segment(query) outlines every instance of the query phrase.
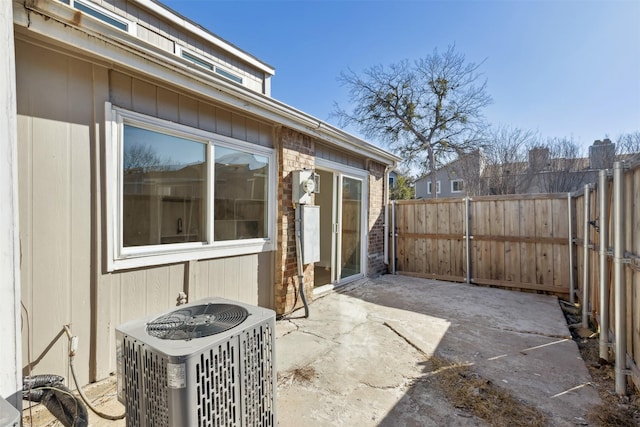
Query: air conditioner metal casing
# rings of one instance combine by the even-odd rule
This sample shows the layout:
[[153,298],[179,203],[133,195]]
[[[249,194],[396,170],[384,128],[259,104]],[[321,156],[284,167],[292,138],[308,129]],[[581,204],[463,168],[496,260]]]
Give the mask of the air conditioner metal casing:
[[116,329],[118,390],[118,398],[125,405],[127,426],[168,426],[275,426],[276,373],[275,368],[275,313],[271,310],[220,298],[207,298],[177,308],[209,303],[235,304],[245,308],[250,315],[244,321],[232,329],[206,337],[187,340],[165,340],[149,335],[146,330],[147,322],[177,309],[120,325]]

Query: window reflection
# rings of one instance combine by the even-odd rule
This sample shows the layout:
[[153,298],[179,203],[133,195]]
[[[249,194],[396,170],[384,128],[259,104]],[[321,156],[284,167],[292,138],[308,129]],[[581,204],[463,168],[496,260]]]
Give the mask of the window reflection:
[[267,232],[268,162],[268,157],[239,150],[216,146],[215,150],[214,219],[214,241],[220,241],[268,237]]
[[201,241],[205,241],[204,208],[206,204],[206,147],[203,143],[125,124],[123,143],[123,201],[122,205],[123,243],[125,247]]

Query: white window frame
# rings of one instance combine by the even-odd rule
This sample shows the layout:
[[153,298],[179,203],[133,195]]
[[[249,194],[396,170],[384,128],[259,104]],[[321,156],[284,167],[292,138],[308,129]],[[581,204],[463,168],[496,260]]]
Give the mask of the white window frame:
[[[137,23],[114,13],[97,4],[87,0],[68,0],[68,2],[61,0],[77,10],[78,10],[93,19],[98,20],[120,30],[133,35],[137,35]],[[105,16],[121,23],[122,24],[127,26],[127,30],[123,30],[100,18],[84,12],[76,7],[76,4],[80,4],[87,8],[91,9]]]
[[[427,182],[427,194],[432,194],[432,182],[433,181],[429,180]],[[441,182],[439,179],[436,183],[436,194],[441,194]]]
[[[277,206],[277,170],[275,150],[243,141],[116,107],[107,102],[105,106],[105,134],[106,144],[105,163],[106,167],[105,180],[106,193],[105,198],[107,271],[111,271],[202,259],[217,258],[270,251],[275,249]],[[164,133],[206,143],[207,175],[207,203],[204,209],[206,229],[205,242],[191,242],[128,247],[123,247],[122,228],[122,198],[123,194],[122,175],[123,127],[125,123]],[[266,238],[260,238],[218,241],[214,241],[214,151],[216,146],[220,146],[240,150],[267,157],[269,161],[269,169],[267,195]]]
[[[456,180],[452,180],[450,186],[451,184],[451,192],[454,193],[460,193],[464,192],[464,180],[460,179],[454,179]],[[457,182],[462,183],[463,187],[463,189],[461,190],[454,190],[454,183],[459,183]]]
[[[233,82],[237,84],[244,85],[245,81],[245,77],[224,67],[217,64],[215,60],[206,57],[201,54],[197,53],[178,44],[175,44],[175,54],[182,59],[198,66],[207,71],[225,79],[225,80]],[[198,61],[196,62],[184,57],[184,53],[192,57]],[[199,62],[206,63],[204,64],[210,65],[211,68],[203,66]],[[235,79],[227,76],[228,75],[235,77]],[[235,80],[239,78],[239,81]]]

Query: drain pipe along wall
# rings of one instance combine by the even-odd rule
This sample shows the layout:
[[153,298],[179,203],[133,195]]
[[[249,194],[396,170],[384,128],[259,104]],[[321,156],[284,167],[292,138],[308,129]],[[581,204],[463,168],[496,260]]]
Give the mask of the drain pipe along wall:
[[13,1],[1,1],[0,6],[0,56],[6,59],[2,62],[0,74],[4,77],[0,80],[0,109],[4,113],[0,115],[0,187],[0,240],[2,244],[0,250],[0,335],[3,341],[3,349],[0,353],[0,396],[19,410],[22,400],[19,392],[22,388],[21,374],[22,358],[21,354],[20,313],[19,230],[18,221],[17,145],[17,118],[15,64],[15,53],[13,29]]

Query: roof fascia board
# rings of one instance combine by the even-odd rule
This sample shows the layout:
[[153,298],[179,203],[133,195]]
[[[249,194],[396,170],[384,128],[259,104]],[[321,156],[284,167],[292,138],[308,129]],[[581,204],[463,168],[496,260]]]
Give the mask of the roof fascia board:
[[169,57],[158,49],[154,49],[129,34],[116,30],[97,20],[82,20],[82,27],[75,25],[75,13],[67,7],[56,7],[46,10],[41,7],[26,9],[23,3],[14,0],[14,24],[22,28],[24,32],[31,33],[74,49],[122,71],[132,70],[154,79],[169,82],[190,92],[195,93],[308,135],[316,137],[336,146],[365,155],[373,160],[395,167],[401,158],[333,126],[274,99],[245,89],[240,89],[233,84],[220,80],[214,80],[204,72],[193,68],[188,68],[176,58]]
[[129,0],[158,15],[185,30],[209,42],[233,55],[271,75],[275,75],[275,69],[213,34],[183,17],[173,12],[157,2],[150,0]]

